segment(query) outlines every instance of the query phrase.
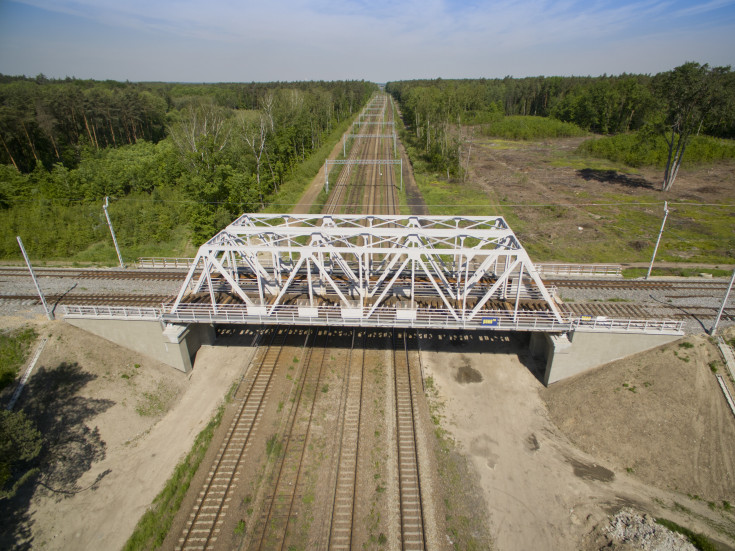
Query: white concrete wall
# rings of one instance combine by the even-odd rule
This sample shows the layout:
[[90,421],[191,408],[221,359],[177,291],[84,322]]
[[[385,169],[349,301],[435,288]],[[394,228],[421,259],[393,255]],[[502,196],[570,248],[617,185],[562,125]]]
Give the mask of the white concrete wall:
[[146,355],[152,358],[182,371],[187,372],[192,369],[192,358],[202,344],[212,344],[214,340],[214,328],[210,325],[200,325],[194,324],[187,327],[181,326],[175,338],[170,338],[171,332],[164,335],[162,323],[155,321],[127,320],[92,319],[65,318],[66,322],[79,328],[99,336],[116,344]]
[[[576,330],[566,338],[562,335],[554,335],[546,334],[546,357],[547,361],[544,382],[547,386],[561,380],[613,361],[664,345],[681,338],[682,336],[640,333],[587,332]],[[540,349],[538,339],[531,351]]]

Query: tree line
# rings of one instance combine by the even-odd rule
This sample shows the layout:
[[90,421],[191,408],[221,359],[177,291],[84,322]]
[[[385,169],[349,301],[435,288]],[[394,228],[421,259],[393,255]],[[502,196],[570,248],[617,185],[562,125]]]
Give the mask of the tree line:
[[689,139],[695,134],[735,139],[735,74],[727,67],[711,67],[694,62],[689,62],[672,70],[653,75],[624,74],[616,76],[584,77],[549,77],[455,80],[420,80],[389,82],[385,87],[398,101],[414,142],[423,152],[425,159],[436,169],[461,172],[461,125],[490,124],[503,116],[528,115],[547,117],[574,124],[587,131],[605,135],[632,132],[644,132],[665,136],[668,146],[668,162],[662,188],[667,191],[672,185]]
[[[119,233],[133,246],[155,237],[165,241],[184,223],[194,244],[201,243],[245,210],[256,210],[265,205],[297,166],[319,147],[335,126],[359,110],[378,87],[363,81],[231,84],[129,83],[1,77],[0,84],[0,209],[4,210],[0,227],[0,257],[17,257],[17,246],[12,243],[16,234],[28,235],[30,253],[37,256],[64,256],[104,238],[104,225],[98,220],[99,202],[105,196],[137,202],[135,208],[127,208]],[[63,221],[72,229],[57,227]]]

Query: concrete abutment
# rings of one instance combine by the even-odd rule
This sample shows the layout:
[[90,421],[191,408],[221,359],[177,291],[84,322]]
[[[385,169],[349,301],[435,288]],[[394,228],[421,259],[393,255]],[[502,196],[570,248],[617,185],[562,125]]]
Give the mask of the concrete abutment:
[[200,346],[213,344],[215,340],[215,332],[213,324],[164,324],[159,321],[145,320],[97,319],[66,317],[65,322],[119,345],[171,366],[186,373],[192,370],[192,360]]
[[576,330],[568,333],[548,333],[538,332],[532,333],[529,347],[532,355],[537,358],[546,360],[543,383],[547,386],[551,384],[613,361],[665,345],[681,338],[681,335],[669,334],[597,332]]

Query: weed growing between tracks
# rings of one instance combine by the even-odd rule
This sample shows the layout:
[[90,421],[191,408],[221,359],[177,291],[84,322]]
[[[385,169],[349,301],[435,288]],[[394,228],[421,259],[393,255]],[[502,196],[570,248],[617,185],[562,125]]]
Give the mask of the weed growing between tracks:
[[[223,417],[225,404],[222,404],[208,424],[198,435],[191,450],[187,455],[176,467],[173,474],[163,489],[154,500],[148,511],[142,516],[133,533],[124,546],[124,551],[134,551],[146,549],[156,549],[161,546],[170,528],[174,518],[187,492],[192,479],[196,473],[206,453],[213,436]],[[232,397],[228,394],[226,402]]]

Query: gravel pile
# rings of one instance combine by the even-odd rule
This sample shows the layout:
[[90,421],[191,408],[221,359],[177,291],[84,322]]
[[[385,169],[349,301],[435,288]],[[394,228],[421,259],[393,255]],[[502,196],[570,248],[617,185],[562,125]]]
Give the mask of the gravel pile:
[[682,535],[674,532],[656,523],[653,518],[645,514],[640,514],[630,509],[623,509],[611,518],[609,525],[603,531],[607,543],[598,549],[622,551],[627,550],[663,551],[696,551],[695,547]]

